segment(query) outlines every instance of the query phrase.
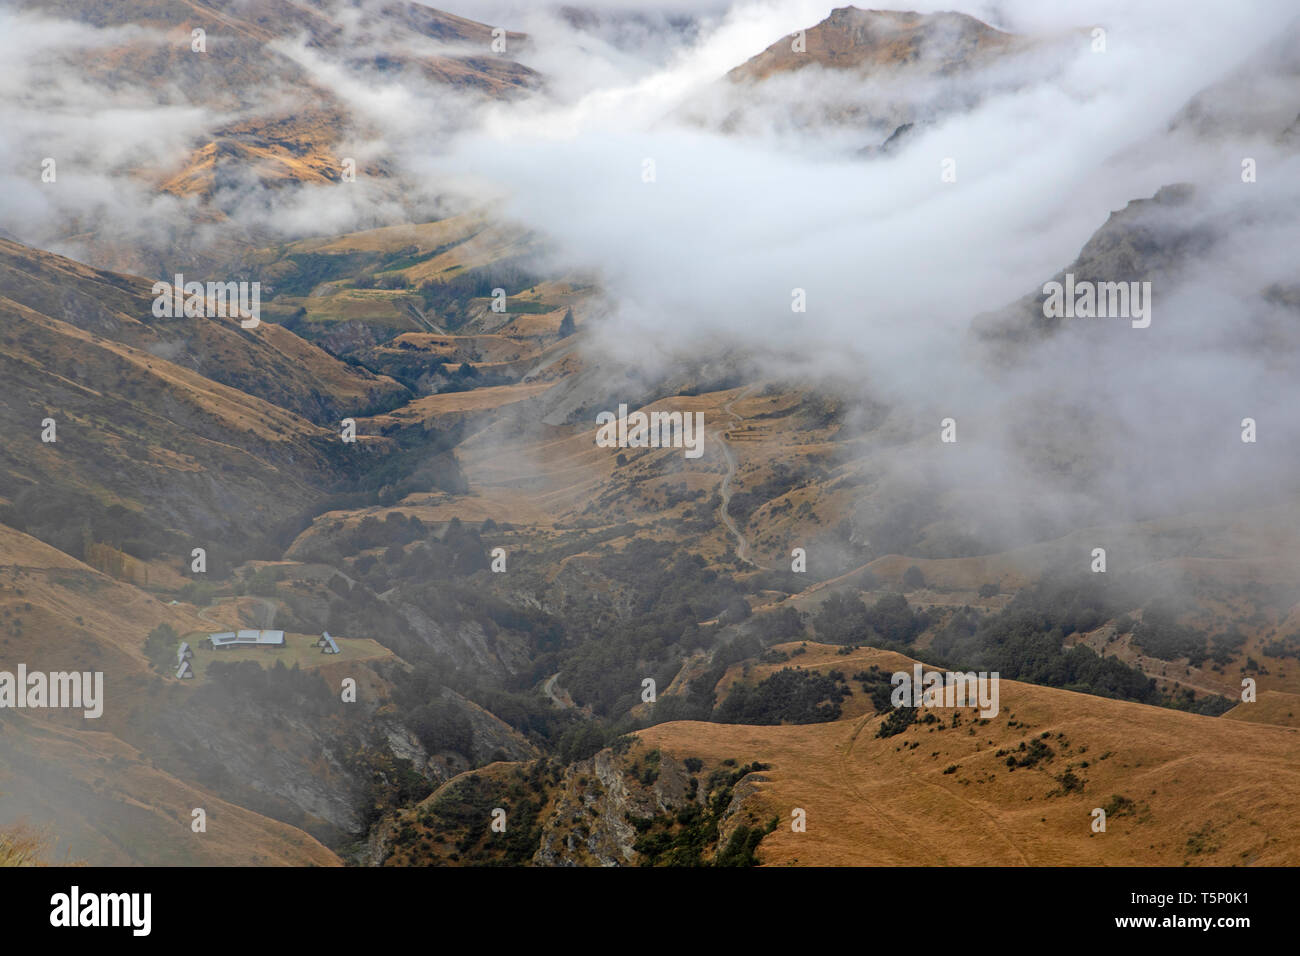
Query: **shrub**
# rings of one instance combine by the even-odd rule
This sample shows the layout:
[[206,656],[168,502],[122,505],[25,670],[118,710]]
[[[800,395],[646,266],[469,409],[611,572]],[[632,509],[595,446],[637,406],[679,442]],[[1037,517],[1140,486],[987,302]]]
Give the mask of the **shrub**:
[[831,721],[840,717],[842,701],[850,692],[842,680],[801,669],[784,668],[755,686],[737,685],[714,713],[713,718],[716,722],[769,725],[787,722],[800,724]]
[[180,638],[176,631],[168,623],[162,623],[153,629],[148,635],[144,643],[144,651],[151,664],[159,671],[175,670],[176,654]]

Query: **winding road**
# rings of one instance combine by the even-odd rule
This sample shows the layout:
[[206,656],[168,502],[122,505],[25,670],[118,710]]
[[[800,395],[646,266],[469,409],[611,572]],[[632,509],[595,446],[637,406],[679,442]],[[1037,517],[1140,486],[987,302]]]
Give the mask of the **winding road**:
[[216,606],[214,602],[205,607],[196,610],[196,616],[202,620],[210,624],[215,628],[219,629],[223,627],[220,623],[214,620],[207,615],[208,610]]
[[554,690],[560,672],[557,672],[545,681],[542,689],[544,694],[551,700],[553,704],[562,709],[567,709],[573,706],[571,702],[567,703],[556,694]]
[[[721,503],[718,509],[719,518],[736,541],[736,555],[739,560],[755,568],[764,569],[749,557],[749,542],[747,538],[729,514],[729,507],[732,496],[731,483],[738,469],[737,458],[724,437],[729,426],[713,434],[722,450],[727,464],[727,471],[723,478],[719,491]],[[743,416],[733,411],[734,404],[751,393],[757,386],[749,385],[722,406],[722,411],[733,419],[732,425],[743,420]]]

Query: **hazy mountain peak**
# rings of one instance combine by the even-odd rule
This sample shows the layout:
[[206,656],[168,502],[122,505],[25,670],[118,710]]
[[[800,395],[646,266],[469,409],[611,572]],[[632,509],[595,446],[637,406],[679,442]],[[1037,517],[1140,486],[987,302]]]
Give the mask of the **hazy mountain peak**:
[[803,32],[803,50],[799,50],[798,35],[786,36],[728,74],[734,80],[763,80],[777,73],[794,71],[814,63],[831,69],[868,71],[914,65],[929,66],[931,70],[945,70],[969,65],[972,56],[1009,46],[1015,37],[968,15],[954,12],[927,14],[909,11],[865,10],[850,6],[834,9],[826,19]]

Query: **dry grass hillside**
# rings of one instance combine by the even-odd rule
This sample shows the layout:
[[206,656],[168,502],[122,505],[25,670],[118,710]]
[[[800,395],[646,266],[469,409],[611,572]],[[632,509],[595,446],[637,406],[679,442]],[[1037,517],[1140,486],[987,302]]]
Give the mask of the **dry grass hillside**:
[[[107,88],[130,85],[213,118],[165,167],[124,172],[158,190],[160,207],[187,209],[175,239],[100,240],[89,223],[60,223],[42,240],[162,276],[261,282],[262,325],[244,330],[236,318],[154,317],[150,278],[103,270],[0,238],[0,428],[0,669],[103,671],[104,715],[0,709],[0,823],[58,829],[61,847],[90,863],[139,864],[941,865],[1295,865],[1300,834],[1300,498],[1272,488],[1267,505],[1123,499],[1124,519],[1102,492],[1123,472],[1104,455],[1109,420],[1030,401],[998,409],[1030,437],[1007,458],[964,421],[962,445],[936,441],[934,422],[876,378],[809,380],[740,343],[659,363],[610,354],[620,303],[607,301],[598,276],[562,269],[545,234],[401,180],[397,147],[336,93],[338,79],[394,84],[440,107],[419,115],[420,134],[450,143],[464,103],[486,104],[542,88],[540,77],[511,59],[529,40],[509,33],[507,55],[490,55],[492,27],[409,2],[216,4],[198,0],[20,0],[21,9],[124,30],[94,56],[52,64]],[[684,110],[727,134],[798,132],[867,161],[919,130],[1071,61],[963,14],[842,9],[730,71]],[[1151,225],[1195,198],[1181,186],[1131,204],[1089,239],[1072,269],[1172,271],[1207,241],[1198,227],[1157,243]],[[320,235],[246,227],[241,202],[297,209],[337,187],[343,154],[372,141],[393,155],[358,168],[364,205],[434,220]],[[968,670],[993,660],[1006,672],[996,716],[965,709],[901,712],[880,703],[889,674],[922,659]],[[698,448],[597,445],[597,416],[620,408],[703,418]],[[977,320],[970,358],[990,380],[1048,327],[1026,321],[1028,298]],[[284,630],[286,647],[207,648],[205,634],[246,626]],[[40,843],[0,832],[0,858],[37,859]],[[175,676],[179,640],[194,643],[193,680]],[[323,657],[316,638],[328,629],[343,652]],[[208,811],[208,834],[189,831],[192,808]],[[202,25],[209,51],[190,51],[190,29]],[[1095,547],[1107,550],[1105,574],[1088,570]],[[354,419],[357,442],[340,442],[342,418]],[[1258,702],[1239,702],[1243,682],[1257,684]]]
[[[662,724],[639,733],[644,744],[675,756],[760,761],[768,765],[752,799],[784,822],[760,845],[765,865],[1294,865],[1300,815],[1300,730],[1276,725],[1210,718],[1003,680],[999,715],[984,722],[971,709],[935,710],[936,721],[915,723],[897,736],[876,737],[884,717],[852,713],[832,723],[767,727],[690,723]],[[789,665],[851,673],[877,666],[887,671],[912,669],[910,658],[864,648],[844,657],[826,646],[811,645]],[[1093,808],[1108,809],[1106,833],[1092,833]],[[807,833],[790,831],[792,809],[807,811]],[[778,665],[753,668],[751,681]],[[1010,768],[1007,762],[1027,759],[1032,765]]]
[[[0,525],[0,668],[12,672],[20,662],[33,671],[91,670],[104,673],[102,716],[89,720],[78,710],[0,710],[0,810],[6,820],[27,819],[36,825],[56,827],[60,849],[97,864],[336,865],[335,855],[303,831],[220,799],[211,789],[169,773],[125,739],[135,736],[144,711],[160,703],[142,650],[144,633],[165,622],[180,630],[204,626],[192,607],[169,606],[146,592],[105,575],[30,537]],[[206,809],[210,823],[206,835],[190,832],[190,811],[197,806]]]
[[[336,855],[307,833],[216,797],[211,792],[156,768],[142,753],[108,733],[64,727],[41,719],[7,712],[0,725],[0,782],[5,788],[0,800],[7,818],[13,815],[57,823],[60,847],[97,865],[253,865],[322,866],[340,865]],[[191,831],[192,810],[204,809],[208,820],[205,834]]]
[[[242,329],[236,317],[154,317],[152,280],[90,268],[73,260],[0,239],[0,304],[13,309],[25,307],[90,334],[91,339],[129,346],[159,359],[159,368],[172,363],[318,422],[397,401],[406,392],[394,381],[348,365],[279,326],[267,313],[255,329]],[[186,281],[202,281],[205,277],[187,274]]]

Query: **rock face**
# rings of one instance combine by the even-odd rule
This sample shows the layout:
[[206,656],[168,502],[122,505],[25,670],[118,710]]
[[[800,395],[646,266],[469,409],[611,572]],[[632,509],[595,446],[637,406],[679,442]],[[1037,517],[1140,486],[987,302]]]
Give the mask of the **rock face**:
[[[565,789],[558,797],[553,815],[547,824],[534,859],[537,864],[555,866],[575,866],[590,862],[597,865],[616,866],[631,860],[633,856],[631,846],[636,831],[623,820],[621,808],[626,805],[626,794],[619,788],[589,794],[578,789],[576,782],[578,772],[596,773],[595,758],[568,768],[565,773]],[[595,816],[586,828],[579,826],[587,816]]]
[[557,795],[555,809],[545,826],[534,862],[541,865],[564,866],[589,865],[615,866],[635,863],[637,830],[628,820],[632,817],[648,817],[671,808],[659,792],[660,781],[648,788],[624,775],[613,752],[607,748],[588,760],[580,761],[565,770],[563,790]]
[[[1208,215],[1192,217],[1187,214],[1196,196],[1191,185],[1176,184],[1163,187],[1150,198],[1130,201],[1123,209],[1111,213],[1105,224],[1092,235],[1073,262],[1051,279],[1062,283],[1067,274],[1073,274],[1075,282],[1125,282],[1175,277],[1180,269],[1211,248],[1220,234]],[[1042,291],[1037,289],[1003,310],[976,316],[972,324],[975,334],[984,340],[1027,341],[1056,331],[1064,320],[1044,316]]]
[[[655,773],[649,775],[639,759],[634,762],[609,747],[592,757],[567,767],[554,798],[553,811],[545,823],[533,864],[552,866],[615,866],[638,865],[640,856],[634,847],[640,834],[637,824],[677,813],[689,807],[706,807],[709,788],[679,760],[670,754],[657,751],[639,755],[648,760],[653,755]],[[766,778],[752,772],[733,786],[729,801],[718,817],[719,846],[725,845],[734,826],[751,815],[740,812],[754,806],[759,793],[757,784]]]
[[381,866],[390,854],[393,836],[397,826],[394,818],[385,818],[372,828],[366,838],[364,843],[355,856],[355,863],[360,866],[373,867]]

